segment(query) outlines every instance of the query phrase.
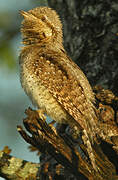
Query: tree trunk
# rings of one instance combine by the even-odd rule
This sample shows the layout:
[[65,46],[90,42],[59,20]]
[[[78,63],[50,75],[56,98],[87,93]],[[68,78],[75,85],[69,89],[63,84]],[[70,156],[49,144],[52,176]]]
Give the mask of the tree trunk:
[[65,48],[72,59],[77,63],[87,76],[92,86],[99,84],[103,86],[104,88],[111,89],[114,93],[118,94],[118,36],[118,2],[115,0],[101,0],[97,1],[79,0],[49,0],[48,2],[49,6],[56,10],[59,14],[61,18],[63,24],[64,38],[64,44]]

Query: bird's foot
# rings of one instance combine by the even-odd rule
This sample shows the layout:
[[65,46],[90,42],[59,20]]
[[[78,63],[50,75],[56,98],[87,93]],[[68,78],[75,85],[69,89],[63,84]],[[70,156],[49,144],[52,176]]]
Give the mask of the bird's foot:
[[45,121],[46,120],[46,116],[44,115],[45,111],[43,109],[39,109],[37,110],[36,110],[40,118]]

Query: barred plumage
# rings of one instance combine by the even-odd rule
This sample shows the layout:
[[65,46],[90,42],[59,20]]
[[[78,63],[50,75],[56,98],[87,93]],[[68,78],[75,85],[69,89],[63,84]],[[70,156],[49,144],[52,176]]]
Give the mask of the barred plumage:
[[70,125],[75,124],[75,126],[81,127],[84,130],[89,142],[90,147],[91,146],[98,130],[97,125],[97,118],[96,109],[94,105],[95,101],[94,94],[90,85],[86,77],[79,67],[68,57],[64,49],[62,42],[63,42],[62,35],[62,25],[56,12],[50,8],[46,7],[41,7],[33,9],[27,12],[21,11],[21,13],[24,17],[21,30],[23,36],[23,40],[24,46],[21,52],[20,58],[21,74],[21,83],[26,92],[31,99],[33,103],[37,105],[37,107],[43,109],[45,113],[57,122],[62,123],[66,123]]

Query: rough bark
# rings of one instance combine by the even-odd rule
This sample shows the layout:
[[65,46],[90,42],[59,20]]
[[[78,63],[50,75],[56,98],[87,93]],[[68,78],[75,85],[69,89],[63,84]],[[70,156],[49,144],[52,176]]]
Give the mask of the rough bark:
[[41,178],[37,177],[38,171],[40,167],[40,164],[38,164],[30,162],[14,157],[10,155],[9,156],[9,152],[7,152],[4,150],[2,151],[0,151],[0,177],[2,177],[6,179],[7,180],[26,180],[30,179],[35,180],[37,179],[38,180]]
[[98,110],[100,114],[100,118],[98,122],[101,134],[99,134],[102,140],[100,144],[93,143],[92,150],[95,157],[97,166],[99,171],[94,170],[86,150],[86,143],[84,144],[81,138],[81,132],[79,137],[75,136],[75,132],[67,126],[62,129],[62,127],[57,129],[51,124],[47,124],[43,114],[39,116],[38,110],[37,112],[29,108],[26,112],[27,117],[23,121],[26,131],[20,126],[18,126],[18,130],[22,137],[30,144],[35,147],[30,148],[33,152],[36,148],[41,154],[40,159],[40,164],[31,163],[11,156],[8,154],[12,151],[6,146],[3,151],[0,151],[0,177],[3,177],[7,179],[32,179],[54,180],[58,179],[71,180],[88,180],[117,180],[118,178],[117,172],[118,168],[118,155],[117,157],[118,149],[118,110],[118,98],[111,91],[95,86],[94,89],[96,98],[98,102]]
[[118,36],[118,19],[117,21],[118,13],[118,2],[115,0],[110,1],[110,0],[89,1],[87,0],[50,0],[48,2],[49,6],[56,10],[59,14],[62,20],[64,33],[64,45],[68,53],[71,57],[81,68],[87,76],[91,84],[94,85],[101,84],[104,88],[111,89],[114,93],[118,94]]
[[117,172],[118,167],[117,163],[118,157],[117,155],[118,151],[118,124],[117,126],[118,117],[117,115],[118,111],[115,110],[114,105],[115,103],[118,108],[118,98],[111,91],[103,89],[99,86],[94,88],[96,99],[98,102],[98,109],[100,116],[98,123],[100,130],[99,136],[101,137],[101,143],[99,144],[94,143],[94,146],[92,146],[92,150],[95,157],[97,167],[98,171],[95,171],[87,154],[86,147],[81,138],[81,132],[79,137],[77,138],[73,132],[72,128],[60,126],[58,129],[53,126],[53,124],[48,124],[40,117],[38,112],[31,109],[26,110],[27,118],[23,120],[24,125],[27,130],[31,135],[30,137],[25,130],[19,125],[18,130],[21,135],[28,143],[32,145],[39,150],[41,154],[40,158],[41,164],[40,173],[40,179],[50,179],[52,180],[61,178],[65,180],[69,179],[78,180],[76,179],[83,180],[87,179],[92,180],[114,180],[118,179]]

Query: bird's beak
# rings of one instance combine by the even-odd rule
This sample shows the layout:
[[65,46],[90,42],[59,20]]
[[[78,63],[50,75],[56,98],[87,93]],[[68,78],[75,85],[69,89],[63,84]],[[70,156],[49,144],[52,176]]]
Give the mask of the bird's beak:
[[38,19],[32,14],[28,12],[21,10],[19,11],[20,13],[24,18],[25,19],[29,19],[32,20],[30,19],[35,20]]
[[19,11],[21,15],[25,18],[29,17],[29,13],[22,10]]

